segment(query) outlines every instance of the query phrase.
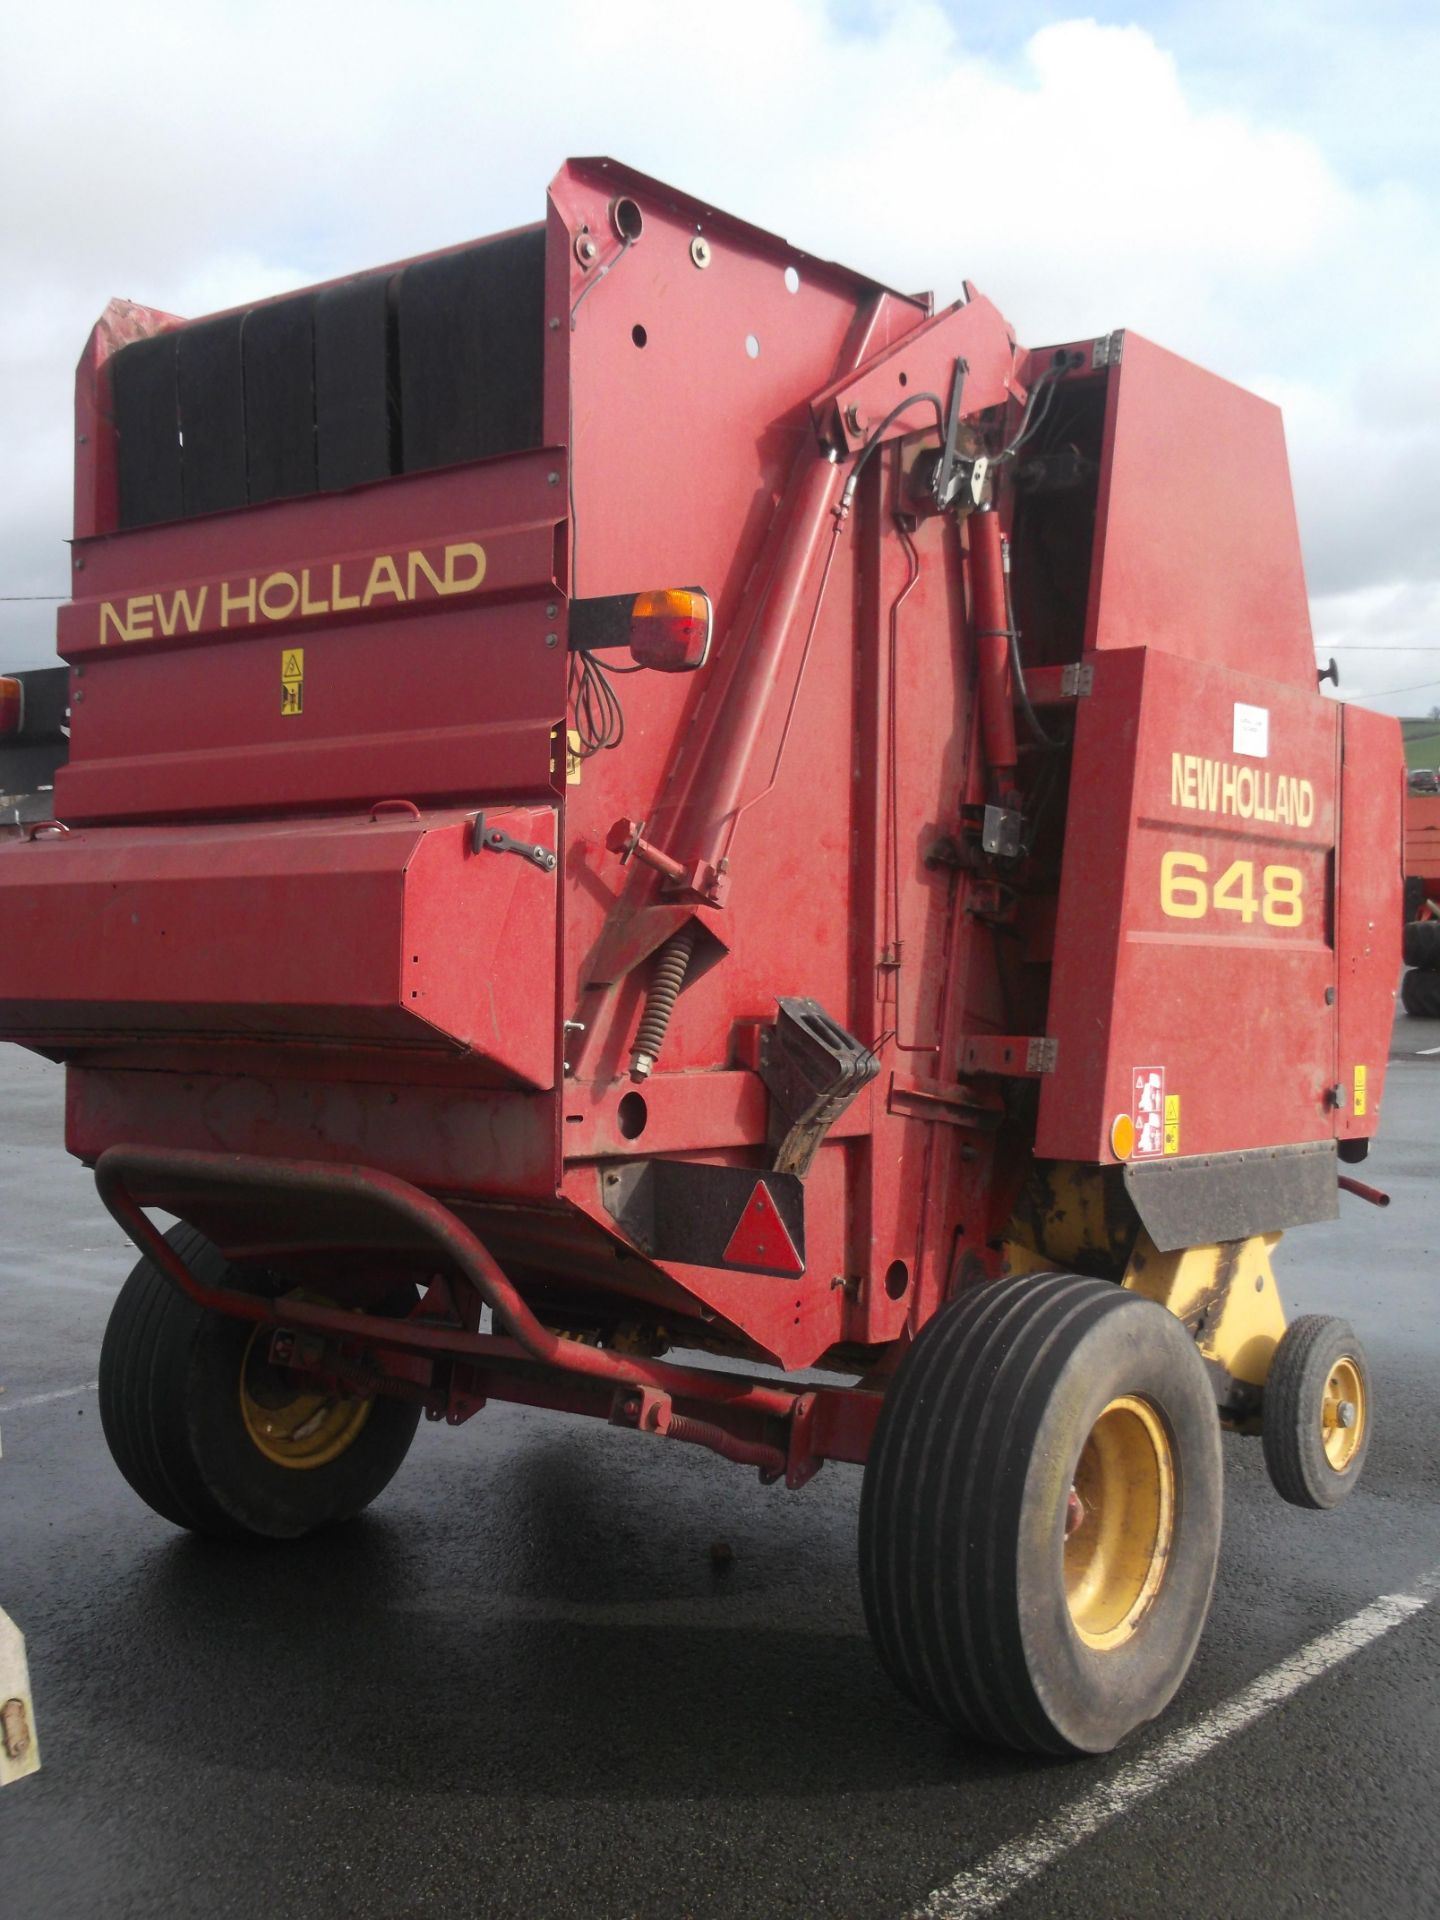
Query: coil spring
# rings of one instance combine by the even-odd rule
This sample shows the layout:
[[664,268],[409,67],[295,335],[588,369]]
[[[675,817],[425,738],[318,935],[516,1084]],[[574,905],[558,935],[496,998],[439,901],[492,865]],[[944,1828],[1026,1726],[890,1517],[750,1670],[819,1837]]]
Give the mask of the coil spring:
[[658,950],[643,1012],[631,1050],[631,1077],[637,1081],[648,1077],[661,1050],[676,1000],[685,980],[692,955],[696,934],[695,924],[691,922],[668,939]]

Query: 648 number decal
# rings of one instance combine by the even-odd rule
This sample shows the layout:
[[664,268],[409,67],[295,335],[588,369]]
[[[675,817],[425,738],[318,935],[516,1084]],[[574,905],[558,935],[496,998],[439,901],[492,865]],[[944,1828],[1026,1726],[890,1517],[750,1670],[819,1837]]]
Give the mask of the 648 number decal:
[[1174,849],[1163,854],[1160,869],[1160,898],[1163,914],[1180,920],[1199,920],[1214,912],[1235,913],[1246,926],[1258,918],[1266,925],[1291,929],[1302,925],[1304,878],[1300,868],[1276,864],[1259,866],[1249,859],[1236,859],[1216,873],[1206,857]]

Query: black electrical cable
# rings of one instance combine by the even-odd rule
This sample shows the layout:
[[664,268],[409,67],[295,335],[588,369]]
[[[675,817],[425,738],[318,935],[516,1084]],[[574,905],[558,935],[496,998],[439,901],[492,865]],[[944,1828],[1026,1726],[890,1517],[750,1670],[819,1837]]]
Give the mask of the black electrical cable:
[[623,707],[602,666],[592,653],[581,650],[571,654],[569,695],[575,730],[579,738],[578,755],[582,760],[599,751],[618,747],[624,738],[625,722]]

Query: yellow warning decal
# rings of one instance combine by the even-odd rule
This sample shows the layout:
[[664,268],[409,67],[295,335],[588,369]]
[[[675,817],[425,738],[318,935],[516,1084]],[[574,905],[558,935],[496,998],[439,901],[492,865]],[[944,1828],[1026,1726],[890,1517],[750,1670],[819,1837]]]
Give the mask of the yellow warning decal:
[[580,784],[582,778],[583,760],[581,735],[577,729],[567,729],[566,740],[566,784]]
[[1163,1151],[1164,1155],[1179,1155],[1180,1120],[1180,1095],[1167,1093],[1164,1098]]
[[1364,1116],[1367,1111],[1367,1067],[1363,1064],[1357,1064],[1354,1069],[1354,1086],[1353,1111],[1356,1116]]
[[286,648],[282,654],[282,665],[281,710],[282,716],[297,715],[303,711],[304,648]]

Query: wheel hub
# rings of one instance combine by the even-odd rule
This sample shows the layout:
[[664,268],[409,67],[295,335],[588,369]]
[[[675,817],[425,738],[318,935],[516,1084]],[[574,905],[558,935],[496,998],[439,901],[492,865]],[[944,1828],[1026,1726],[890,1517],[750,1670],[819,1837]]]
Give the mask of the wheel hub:
[[248,1341],[240,1373],[239,1394],[243,1423],[253,1444],[271,1463],[290,1470],[314,1469],[329,1464],[348,1449],[365,1425],[374,1402],[372,1397],[348,1396],[306,1386],[271,1361],[269,1344],[273,1328],[257,1326]]
[[1337,1472],[1343,1473],[1358,1452],[1364,1433],[1366,1416],[1363,1379],[1355,1362],[1343,1356],[1333,1366],[1327,1378],[1322,1399],[1321,1421],[1323,1446],[1330,1466]]
[[1067,1502],[1063,1551],[1065,1586],[1070,1615],[1079,1637],[1089,1646],[1105,1650],[1122,1644],[1133,1634],[1159,1592],[1172,1547],[1175,1522],[1175,1471],[1173,1442],[1158,1411],[1147,1399],[1126,1395],[1111,1401],[1101,1412],[1082,1449]]

